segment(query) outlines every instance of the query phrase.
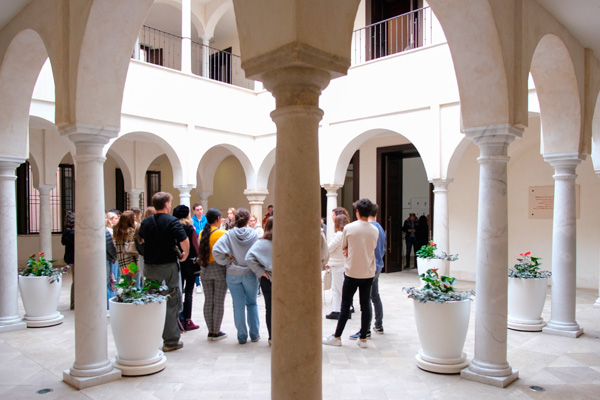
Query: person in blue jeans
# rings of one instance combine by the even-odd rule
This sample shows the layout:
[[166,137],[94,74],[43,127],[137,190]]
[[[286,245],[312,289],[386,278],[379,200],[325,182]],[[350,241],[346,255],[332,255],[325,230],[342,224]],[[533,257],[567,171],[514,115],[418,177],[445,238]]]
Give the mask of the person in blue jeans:
[[235,212],[235,225],[233,229],[229,229],[213,246],[213,256],[216,262],[227,267],[226,281],[233,301],[234,321],[237,331],[237,336],[239,344],[246,344],[249,335],[252,342],[256,342],[260,339],[257,297],[259,282],[256,276],[248,266],[245,259],[248,251],[259,238],[255,230],[247,226],[251,215],[247,209],[241,208]]

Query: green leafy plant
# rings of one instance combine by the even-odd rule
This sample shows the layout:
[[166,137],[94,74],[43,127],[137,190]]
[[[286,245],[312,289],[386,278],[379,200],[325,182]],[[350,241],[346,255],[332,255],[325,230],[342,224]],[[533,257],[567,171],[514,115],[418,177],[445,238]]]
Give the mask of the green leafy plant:
[[464,292],[455,292],[453,286],[457,281],[455,278],[446,276],[440,276],[437,272],[438,269],[429,269],[419,277],[426,283],[423,288],[405,287],[403,289],[411,299],[418,300],[423,303],[430,301],[441,303],[452,301],[472,300],[472,296],[476,295],[472,289]]
[[139,269],[137,265],[132,262],[127,267],[122,269],[119,281],[116,285],[117,289],[116,298],[116,302],[139,304],[145,304],[158,302],[162,302],[168,297],[167,293],[168,289],[164,281],[161,285],[156,281],[144,279],[143,285],[140,287],[138,278]]
[[448,254],[443,251],[437,249],[436,243],[432,240],[427,243],[427,244],[422,246],[416,253],[418,258],[433,259],[441,259],[450,261],[454,261],[458,259],[458,254],[454,255]]
[[25,276],[47,276],[50,283],[58,282],[63,274],[67,273],[69,266],[67,265],[61,268],[54,267],[53,264],[56,260],[47,260],[45,257],[45,253],[41,252],[36,260],[36,255],[34,254],[29,257],[25,269],[20,272],[20,275]]
[[546,271],[540,270],[541,263],[538,261],[542,258],[531,256],[531,252],[520,253],[521,258],[516,258],[519,262],[515,264],[514,268],[509,270],[508,276],[510,277],[522,279],[547,278],[552,275],[550,271]]

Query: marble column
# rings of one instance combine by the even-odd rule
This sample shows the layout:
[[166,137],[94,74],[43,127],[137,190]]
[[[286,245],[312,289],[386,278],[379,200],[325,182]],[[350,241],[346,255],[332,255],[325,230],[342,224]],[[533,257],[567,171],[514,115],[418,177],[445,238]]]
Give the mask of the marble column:
[[[318,106],[319,96],[330,80],[329,72],[314,68],[297,66],[281,68],[265,72],[262,79],[266,87],[276,98],[276,109],[270,114],[277,127],[276,168],[274,191],[276,215],[285,216],[297,215],[301,209],[302,218],[274,218],[273,259],[274,268],[273,279],[277,284],[273,286],[272,332],[273,340],[271,363],[271,396],[275,399],[320,399],[322,395],[322,316],[321,311],[320,218],[320,202],[318,128],[323,112]],[[302,301],[290,301],[290,299],[302,299]],[[299,285],[298,276],[303,277]]]
[[210,78],[210,49],[209,47],[212,36],[206,35],[201,35],[203,47],[202,45],[202,61],[201,76],[203,77]]
[[583,333],[583,329],[578,325],[575,319],[576,315],[576,190],[575,181],[577,176],[575,172],[577,166],[585,158],[577,153],[544,155],[544,159],[556,170],[553,176],[555,181],[554,198],[552,255],[552,269],[551,318],[542,330],[543,333],[572,337],[578,337]]
[[[194,188],[190,185],[179,185],[174,187],[179,190],[180,194],[179,199],[179,204],[181,205],[185,205],[189,207],[190,207],[190,200],[191,196],[190,191]],[[174,205],[173,208],[175,207]]]
[[15,169],[26,160],[18,157],[0,155],[0,255],[0,273],[2,277],[0,281],[0,333],[27,328],[26,324],[18,313],[18,268],[17,226],[16,203],[16,189],[15,184],[16,176]]
[[[448,213],[448,186],[452,181],[452,179],[434,179],[430,181],[434,186],[434,191],[433,232],[432,238],[437,245],[437,248],[449,254],[450,254],[449,234]],[[450,262],[447,260],[438,260],[442,275],[450,276]]]
[[37,189],[39,193],[40,199],[39,228],[39,246],[40,252],[44,252],[47,259],[52,259],[52,227],[51,212],[50,193],[55,186],[53,185],[39,185]]
[[75,227],[75,258],[74,267],[77,271],[75,277],[75,360],[71,368],[63,372],[63,380],[78,389],[82,389],[120,379],[121,371],[114,368],[108,358],[107,349],[106,284],[106,255],[105,242],[104,201],[103,148],[110,138],[116,136],[117,132],[105,127],[99,127],[84,125],[72,125],[61,130],[61,135],[66,136],[75,144],[76,152],[74,157],[75,167],[75,196],[76,200],[75,209],[76,216]]
[[198,194],[200,198],[200,203],[202,204],[204,212],[205,213],[207,212],[209,208],[208,205],[208,199],[212,194],[212,192],[200,192],[202,193],[198,193]]
[[130,208],[134,207],[138,207],[139,208],[144,212],[145,207],[144,206],[141,202],[141,196],[144,192],[144,189],[131,189],[128,191],[129,197],[129,206]]
[[476,281],[476,304],[474,357],[469,366],[460,373],[466,379],[504,388],[518,378],[518,371],[512,369],[507,360],[507,316],[508,216],[507,183],[508,146],[518,137],[522,136],[522,129],[506,125],[467,129],[465,133],[480,149],[480,156],[478,160],[480,168],[477,236]]
[[244,193],[249,201],[250,207],[250,211],[251,215],[255,215],[259,223],[261,223],[263,216],[263,209],[264,201],[269,193],[268,190],[255,190],[245,189]]
[[182,24],[181,31],[182,41],[181,48],[182,46],[181,57],[181,71],[185,73],[192,74],[191,57],[191,0],[181,0],[182,12]]
[[338,195],[338,191],[343,185],[327,184],[322,187],[327,191],[326,196],[327,197],[326,212],[327,236],[328,240],[333,237],[334,233],[334,223],[332,219],[332,215],[333,209],[338,206],[337,199]]

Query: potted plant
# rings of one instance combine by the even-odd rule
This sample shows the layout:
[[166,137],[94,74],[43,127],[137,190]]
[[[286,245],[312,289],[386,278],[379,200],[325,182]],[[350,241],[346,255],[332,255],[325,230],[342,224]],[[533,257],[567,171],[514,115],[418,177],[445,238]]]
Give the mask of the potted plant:
[[509,329],[524,331],[541,331],[546,324],[541,317],[546,297],[548,282],[551,272],[540,270],[540,258],[531,256],[531,252],[520,253],[519,261],[508,273],[508,314],[507,325]]
[[142,287],[137,279],[138,267],[135,263],[130,263],[127,268],[122,268],[120,279],[116,286],[117,294],[109,302],[111,328],[118,354],[113,363],[115,367],[121,370],[123,376],[133,376],[146,375],[158,372],[165,368],[166,358],[161,350],[162,336],[165,321],[166,309],[166,285],[160,285],[154,281],[144,281]]
[[[459,255],[450,255],[438,249],[436,243],[432,240],[427,243],[428,244],[422,246],[416,253],[418,259],[417,264],[418,272],[419,276],[425,274],[427,270],[434,269],[439,270],[441,276],[445,276],[449,274],[448,262],[457,260]],[[421,287],[424,287],[426,283],[421,279]]]
[[29,256],[26,268],[19,273],[19,287],[25,310],[25,314],[24,319],[28,327],[45,327],[57,325],[62,323],[64,317],[61,313],[57,311],[59,298],[62,285],[62,275],[66,273],[69,267],[67,266],[60,268],[54,267],[53,264],[56,260],[46,260],[44,252],[38,254],[38,259],[35,254]]
[[469,324],[471,300],[476,293],[472,290],[461,292],[455,292],[453,286],[456,282],[455,278],[438,275],[437,269],[430,269],[419,277],[427,284],[422,288],[409,287],[403,289],[413,301],[415,318],[420,342],[422,347],[416,356],[417,366],[426,371],[445,374],[457,374],[469,364],[463,349]]

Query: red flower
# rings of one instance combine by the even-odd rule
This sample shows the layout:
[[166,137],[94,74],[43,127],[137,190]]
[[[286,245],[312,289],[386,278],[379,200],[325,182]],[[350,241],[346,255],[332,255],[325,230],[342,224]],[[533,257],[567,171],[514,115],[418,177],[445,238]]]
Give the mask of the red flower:
[[44,256],[44,254],[46,253],[43,252],[39,253],[39,256]]
[[430,243],[430,246],[436,246],[436,245],[432,240]]
[[125,275],[129,273],[130,272],[129,268],[124,268],[123,270],[123,274],[125,274]]
[[528,256],[532,253],[531,252],[527,252],[525,253],[521,253],[520,256],[524,256],[522,257]]
[[432,269],[432,271],[437,272],[439,268],[434,268],[436,269]]

